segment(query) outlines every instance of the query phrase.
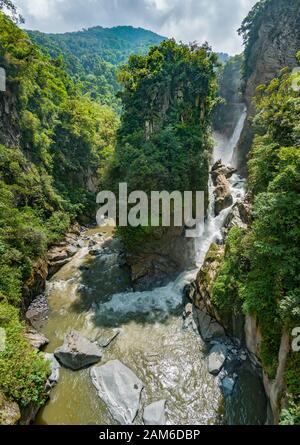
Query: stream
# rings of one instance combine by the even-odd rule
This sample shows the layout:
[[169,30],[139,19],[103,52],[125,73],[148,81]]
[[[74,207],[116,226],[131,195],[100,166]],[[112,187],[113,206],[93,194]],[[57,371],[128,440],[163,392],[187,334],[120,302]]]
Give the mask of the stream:
[[[266,403],[261,382],[250,366],[241,368],[234,393],[229,399],[224,398],[216,377],[209,374],[207,367],[207,346],[195,330],[183,328],[182,299],[184,286],[194,279],[212,242],[222,237],[221,230],[229,209],[224,210],[216,219],[213,214],[213,186],[210,180],[211,203],[207,220],[196,241],[196,259],[197,269],[187,271],[165,287],[145,292],[132,292],[129,272],[120,259],[122,248],[118,239],[98,228],[84,231],[79,240],[80,249],[67,265],[62,267],[47,284],[46,294],[50,308],[49,318],[40,331],[51,341],[45,351],[51,353],[62,344],[67,333],[75,329],[91,340],[96,340],[100,335],[109,337],[114,333],[120,332],[118,336],[104,352],[101,364],[117,359],[127,366],[141,379],[145,386],[142,397],[142,406],[165,398],[168,425],[253,424],[265,423]],[[98,396],[87,369],[75,372],[61,367],[59,382],[51,392],[50,401],[40,410],[35,424],[62,425],[116,425],[106,406]],[[217,135],[214,160],[222,158],[226,164],[230,164],[235,146],[243,126],[246,114],[242,114],[231,141],[225,141]],[[234,201],[242,197],[244,192],[244,182],[235,174],[231,179]],[[134,423],[142,424],[141,410]]]

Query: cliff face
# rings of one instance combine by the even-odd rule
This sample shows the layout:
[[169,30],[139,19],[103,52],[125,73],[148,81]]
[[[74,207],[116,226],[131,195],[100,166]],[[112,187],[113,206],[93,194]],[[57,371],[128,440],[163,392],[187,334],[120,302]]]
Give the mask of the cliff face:
[[11,91],[7,90],[6,92],[1,92],[0,95],[0,144],[10,147],[17,146],[19,145],[20,132],[17,124],[18,120],[18,115],[16,107],[16,97]]
[[259,12],[256,22],[256,30],[253,36],[253,41],[250,42],[246,56],[245,66],[246,70],[246,80],[244,97],[248,108],[248,116],[236,152],[236,159],[239,170],[244,176],[246,173],[246,168],[247,156],[251,147],[252,139],[252,134],[251,119],[255,113],[255,108],[253,101],[257,87],[268,82],[278,75],[281,69],[285,67],[292,69],[297,65],[296,54],[300,47],[300,4],[299,0],[271,0],[266,2],[266,6]]

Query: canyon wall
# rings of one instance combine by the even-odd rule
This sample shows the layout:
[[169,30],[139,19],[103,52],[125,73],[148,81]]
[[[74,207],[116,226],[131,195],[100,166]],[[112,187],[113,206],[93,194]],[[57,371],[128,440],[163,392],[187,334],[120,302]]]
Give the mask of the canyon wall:
[[258,13],[252,28],[251,39],[246,48],[245,57],[245,72],[244,99],[248,109],[248,115],[235,154],[236,162],[238,166],[239,172],[245,176],[247,172],[247,159],[253,138],[253,131],[251,121],[255,113],[255,106],[253,102],[257,87],[268,82],[272,79],[277,76],[282,68],[287,67],[291,70],[298,65],[296,55],[300,48],[300,4],[299,0],[268,0]]

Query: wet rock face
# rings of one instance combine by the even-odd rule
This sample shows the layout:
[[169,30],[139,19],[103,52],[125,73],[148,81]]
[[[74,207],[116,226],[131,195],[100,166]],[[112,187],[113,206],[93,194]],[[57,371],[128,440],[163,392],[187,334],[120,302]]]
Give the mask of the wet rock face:
[[64,366],[73,370],[78,370],[86,367],[96,363],[101,359],[102,355],[102,349],[96,344],[91,342],[76,331],[71,331],[65,338],[64,344],[55,351],[55,358]]
[[122,424],[132,424],[137,415],[140,405],[141,393],[144,385],[138,377],[128,368],[116,359],[103,365],[93,367],[90,373],[92,381],[98,392],[99,397],[105,402],[113,418]]
[[233,199],[231,191],[231,187],[228,179],[237,171],[233,168],[224,166],[221,161],[217,161],[213,167],[212,166],[211,175],[215,189],[214,191],[215,201],[214,207],[215,211],[215,216],[217,216],[225,209],[233,205]]

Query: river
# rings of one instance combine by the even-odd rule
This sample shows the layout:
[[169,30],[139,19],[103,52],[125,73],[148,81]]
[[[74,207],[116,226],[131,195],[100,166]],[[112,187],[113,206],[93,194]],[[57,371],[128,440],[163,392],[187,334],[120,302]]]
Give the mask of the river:
[[[142,405],[165,398],[169,425],[202,425],[226,423],[233,424],[259,424],[264,422],[265,405],[261,383],[253,373],[244,369],[240,374],[234,395],[225,401],[216,378],[208,373],[206,356],[207,346],[193,329],[184,329],[182,315],[182,295],[184,286],[192,281],[203,261],[211,243],[220,237],[223,221],[230,209],[225,210],[216,218],[212,215],[213,187],[210,181],[211,203],[208,218],[196,242],[196,259],[197,269],[184,272],[176,281],[165,287],[146,292],[133,292],[130,286],[129,272],[120,261],[120,245],[118,240],[97,228],[84,232],[80,240],[81,249],[47,284],[46,292],[51,312],[48,320],[41,329],[50,341],[47,352],[52,352],[63,343],[64,336],[74,328],[91,340],[119,331],[119,335],[104,352],[102,363],[116,358],[131,369],[144,382]],[[36,420],[36,424],[63,425],[110,425],[115,423],[104,403],[100,400],[90,378],[89,369],[76,372],[61,368],[59,382],[52,391],[50,400],[40,411]],[[214,160],[222,158],[229,165],[245,119],[243,113],[231,141],[225,141],[217,135]],[[243,195],[243,182],[235,175],[231,180],[234,201]],[[140,413],[134,423],[142,424]]]

